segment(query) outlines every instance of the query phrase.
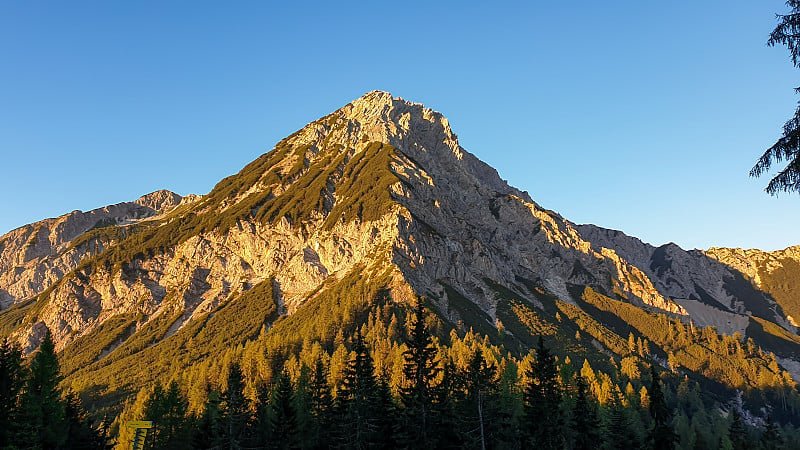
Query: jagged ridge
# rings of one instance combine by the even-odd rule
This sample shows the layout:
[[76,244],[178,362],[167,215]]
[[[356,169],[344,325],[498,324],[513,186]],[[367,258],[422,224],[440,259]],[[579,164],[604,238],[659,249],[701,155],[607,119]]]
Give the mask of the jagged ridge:
[[[0,332],[15,334],[31,350],[47,327],[83,380],[101,371],[109,383],[135,360],[198,337],[219,311],[253,307],[255,323],[232,332],[231,346],[255,339],[253,327],[277,330],[300,328],[308,307],[334,309],[330,327],[341,327],[357,320],[359,310],[371,307],[369,296],[345,312],[339,311],[331,292],[385,292],[386,301],[405,302],[417,295],[427,295],[445,322],[472,327],[523,353],[537,333],[557,336],[565,348],[579,347],[580,341],[570,337],[579,331],[589,333],[600,350],[623,357],[625,331],[646,332],[627,322],[656,323],[646,317],[673,318],[670,327],[685,330],[675,318],[758,336],[766,347],[779,348],[788,368],[798,349],[791,325],[775,300],[748,283],[742,274],[698,252],[686,252],[674,245],[655,248],[614,231],[574,224],[536,204],[527,194],[507,185],[493,169],[463,149],[442,114],[381,92],[373,92],[300,129],[197,201],[177,207],[88,259],[33,301],[18,305],[0,314]],[[275,307],[274,314],[255,307],[260,295],[267,295]],[[331,340],[331,330],[312,329],[305,338]],[[666,337],[656,356],[666,359],[668,351],[679,351]],[[264,331],[264,341],[285,340],[287,335]],[[695,366],[698,376],[715,376]]]

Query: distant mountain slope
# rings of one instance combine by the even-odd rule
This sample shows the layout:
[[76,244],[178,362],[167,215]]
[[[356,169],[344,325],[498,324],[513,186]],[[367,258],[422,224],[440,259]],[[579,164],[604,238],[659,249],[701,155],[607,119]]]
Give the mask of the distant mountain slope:
[[47,219],[18,228],[0,237],[0,310],[14,303],[37,295],[74,268],[85,258],[100,252],[110,244],[119,241],[125,234],[125,226],[165,212],[177,206],[183,197],[169,191],[161,190],[146,195],[132,202],[121,203],[85,212],[75,211],[57,218]]
[[734,270],[740,273],[757,287],[771,296],[785,313],[786,320],[796,327],[800,316],[800,246],[795,246],[782,250],[767,252],[756,249],[747,250],[724,248],[712,248],[705,252],[708,256],[717,260]]
[[[577,227],[595,246],[613,248],[624,258],[643,270],[663,295],[676,301],[687,309],[697,325],[703,326],[710,325],[730,334],[736,331],[743,332],[747,321],[731,320],[730,313],[743,317],[754,315],[776,323],[789,330],[796,331],[793,319],[789,318],[782,305],[765,290],[760,290],[758,285],[751,283],[752,276],[741,270],[744,266],[728,264],[718,256],[728,254],[728,249],[712,249],[707,252],[696,250],[686,251],[671,243],[656,248],[618,231],[600,228],[593,225],[582,225]],[[721,312],[708,314],[708,310]]]
[[[554,336],[561,352],[604,361],[633,357],[627,339],[652,342],[650,351],[639,349],[637,354],[718,386],[745,390],[788,377],[763,351],[719,356],[717,349],[729,344],[712,329],[702,334],[694,328],[713,324],[720,333],[740,335],[781,356],[783,367],[800,377],[800,341],[790,318],[794,272],[779,272],[771,292],[751,283],[750,276],[711,257],[723,251],[685,251],[672,244],[656,248],[619,232],[590,225],[576,225],[535,203],[528,194],[510,186],[491,168],[461,147],[446,118],[432,110],[376,90],[299,130],[237,173],[219,182],[209,194],[136,225],[131,234],[116,226],[109,237],[80,240],[92,222],[47,247],[69,248],[68,242],[80,242],[84,249],[38,287],[14,298],[37,296],[0,312],[0,334],[10,334],[31,351],[48,329],[55,337],[72,385],[80,390],[101,390],[109,397],[123,397],[142,385],[220,356],[225,350],[253,344],[280,353],[321,342],[331,347],[344,329],[352,330],[387,305],[406,305],[416,296],[425,296],[447,327],[472,328],[518,355],[526,354],[538,335]],[[35,226],[13,244],[21,249],[34,233]],[[29,259],[33,271],[50,261]],[[137,371],[141,363],[160,370]],[[11,263],[2,275],[11,277]],[[44,250],[30,255],[51,256]]]

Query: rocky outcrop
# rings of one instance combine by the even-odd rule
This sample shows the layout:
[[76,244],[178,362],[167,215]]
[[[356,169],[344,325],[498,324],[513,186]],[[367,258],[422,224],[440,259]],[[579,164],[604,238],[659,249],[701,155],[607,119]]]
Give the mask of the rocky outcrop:
[[[365,268],[388,268],[408,291],[427,296],[447,312],[453,290],[476,304],[493,327],[501,296],[497,285],[534,305],[540,304],[535,290],[579,306],[583,286],[634,305],[726,330],[743,332],[753,314],[791,329],[791,323],[775,301],[748,280],[756,280],[741,261],[725,263],[699,251],[685,251],[673,244],[655,247],[620,232],[589,225],[576,225],[535,203],[528,194],[508,185],[497,172],[461,147],[446,118],[429,108],[380,92],[371,92],[329,115],[307,125],[235,175],[222,181],[206,197],[189,199],[161,193],[106,214],[75,218],[68,238],[51,239],[56,223],[23,229],[9,241],[17,251],[33,241],[28,259],[1,262],[10,301],[30,296],[61,279],[17,336],[32,346],[44,327],[52,330],[60,348],[89,333],[115,315],[134,312],[145,322],[166,315],[177,318],[168,334],[266,280],[272,281],[282,314],[292,314],[328,282]],[[125,225],[146,217],[151,217],[153,244],[125,236]],[[73,246],[76,239],[96,224],[109,224],[122,234],[96,237]],[[83,259],[109,248],[96,263],[64,277]],[[17,266],[28,276],[12,278]]]
[[[712,248],[706,252],[695,250],[685,251],[673,243],[655,247],[619,231],[605,229],[592,225],[577,225],[578,230],[596,247],[611,247],[624,259],[644,272],[663,296],[671,299],[688,309],[695,324],[703,326],[712,325],[721,330],[732,329],[743,333],[749,315],[755,315],[777,323],[791,331],[795,327],[775,299],[760,289],[758,267],[767,266],[775,268],[779,258],[768,253],[754,250]],[[731,314],[739,317],[732,321]]]
[[[84,212],[77,210],[56,218],[47,219],[13,230],[0,238],[0,310],[14,303],[37,295],[75,268],[83,260],[101,252],[109,245],[118,241],[127,234],[123,227],[165,213],[179,204],[183,197],[169,191],[161,190],[141,197],[133,202],[122,203]],[[86,232],[95,231],[90,237]]]
[[757,249],[725,248],[713,247],[704,252],[707,256],[716,260],[723,264],[736,270],[743,274],[757,286],[761,287],[762,283],[760,272],[771,273],[785,265],[781,260],[788,259],[800,263],[800,245],[780,250],[768,252]]

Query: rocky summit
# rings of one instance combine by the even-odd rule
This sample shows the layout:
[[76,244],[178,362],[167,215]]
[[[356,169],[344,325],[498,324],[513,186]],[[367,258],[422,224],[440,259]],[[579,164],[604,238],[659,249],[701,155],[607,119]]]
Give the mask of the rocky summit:
[[[386,304],[410,304],[421,295],[446,327],[478,331],[518,355],[525,355],[538,335],[553,336],[562,352],[581,347],[581,357],[619,360],[629,355],[628,339],[650,341],[653,361],[729,389],[749,389],[759,382],[745,373],[731,377],[716,369],[718,355],[694,337],[702,328],[715,336],[734,336],[774,355],[779,366],[769,369],[776,379],[800,378],[800,293],[800,246],[777,252],[719,248],[686,251],[673,244],[654,247],[619,231],[573,223],[536,203],[527,193],[508,185],[495,170],[460,146],[448,120],[439,112],[376,90],[303,127],[237,173],[219,182],[209,194],[184,198],[167,191],[85,213],[79,212],[21,227],[0,238],[0,333],[11,336],[30,353],[49,330],[62,356],[68,382],[78,391],[95,390],[115,399],[132,393],[135,387],[219,356],[215,352],[257,341],[304,345],[304,341],[332,342],[341,328],[357,326],[364,313]],[[686,328],[686,339],[661,334]],[[156,365],[149,372],[134,369],[145,362]],[[208,345],[207,333],[226,337]],[[158,367],[162,355],[176,355]],[[312,316],[325,323],[309,327]],[[344,293],[358,299],[343,302]]]

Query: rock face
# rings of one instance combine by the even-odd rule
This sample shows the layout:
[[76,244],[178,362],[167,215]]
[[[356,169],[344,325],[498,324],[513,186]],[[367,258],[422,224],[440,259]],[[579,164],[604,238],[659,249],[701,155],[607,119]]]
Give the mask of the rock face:
[[800,246],[794,246],[786,249],[770,252],[766,252],[756,249],[745,250],[738,248],[712,248],[705,252],[707,256],[722,263],[732,271],[744,277],[753,285],[769,295],[778,305],[772,308],[779,314],[778,320],[782,317],[796,329],[797,320],[800,316]]
[[[770,295],[768,289],[760,289],[759,268],[775,268],[780,265],[779,261],[792,254],[797,255],[796,247],[773,253],[751,250],[713,248],[706,252],[696,250],[686,251],[672,243],[654,247],[619,231],[605,229],[591,225],[581,225],[577,228],[593,245],[613,248],[623,258],[643,271],[661,294],[681,305],[688,311],[695,324],[702,326],[714,326],[730,335],[737,331],[743,333],[748,323],[747,317],[754,315],[779,324],[791,331],[796,332],[796,327],[780,302]],[[731,314],[738,317],[731,323]]]
[[161,190],[143,196],[135,201],[108,206],[85,212],[75,211],[56,218],[47,219],[13,230],[0,238],[0,309],[6,308],[15,302],[36,296],[73,269],[83,260],[100,252],[118,239],[115,233],[95,233],[91,236],[86,234],[92,230],[123,227],[171,210],[180,203],[182,197],[169,191]]
[[[464,298],[479,308],[484,325],[495,327],[500,296],[497,285],[538,306],[537,291],[579,306],[583,287],[643,308],[723,330],[745,332],[752,314],[795,332],[784,306],[759,287],[761,273],[798,253],[770,256],[728,253],[726,249],[687,252],[672,244],[656,248],[620,232],[589,225],[576,225],[535,203],[528,194],[510,186],[491,168],[461,147],[446,118],[432,110],[376,90],[297,131],[235,175],[222,180],[207,196],[186,200],[163,190],[133,202],[45,221],[15,230],[0,240],[0,294],[5,305],[37,295],[53,284],[12,332],[30,350],[38,344],[44,326],[54,334],[59,349],[92,332],[110,319],[131,312],[141,317],[138,328],[160,317],[176,317],[165,337],[255,286],[270,280],[282,314],[293,314],[332,280],[369,268],[387,268],[397,285],[430,298],[451,321],[466,320],[451,304]],[[75,242],[91,228],[107,224],[122,233]],[[132,236],[120,225],[151,217],[145,230]]]

